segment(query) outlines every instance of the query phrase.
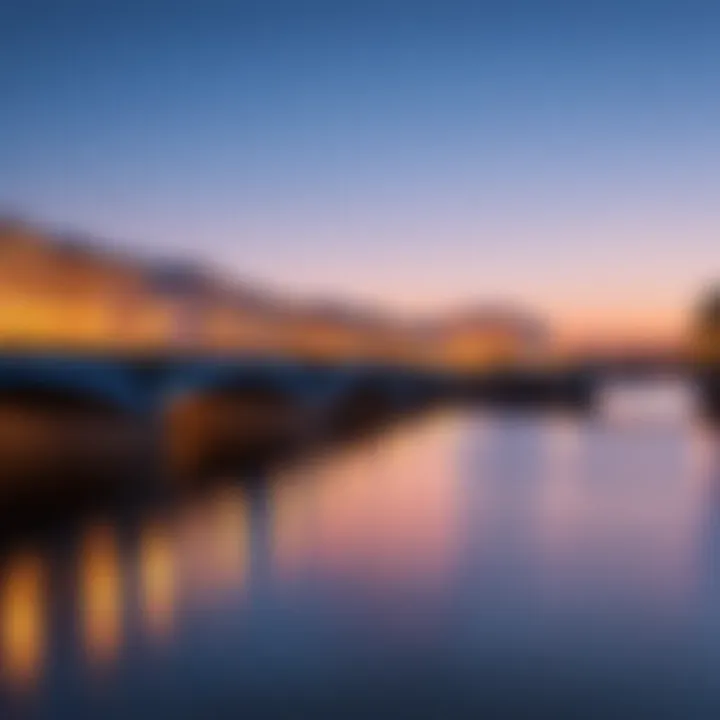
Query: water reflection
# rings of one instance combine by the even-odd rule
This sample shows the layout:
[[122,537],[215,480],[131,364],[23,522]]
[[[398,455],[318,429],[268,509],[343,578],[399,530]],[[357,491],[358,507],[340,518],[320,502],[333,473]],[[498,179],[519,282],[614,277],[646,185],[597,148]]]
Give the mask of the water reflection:
[[184,592],[186,605],[202,605],[220,600],[225,594],[241,589],[245,582],[248,570],[249,544],[248,510],[244,491],[242,487],[230,485],[208,497],[200,498],[179,510],[174,538],[175,554],[178,559],[178,590]]
[[147,632],[155,639],[165,639],[172,631],[176,600],[177,584],[173,537],[167,523],[162,521],[151,521],[140,531],[140,554],[139,558],[140,572],[141,612]]
[[583,425],[575,419],[562,416],[555,416],[547,419],[543,432],[545,448],[544,461],[540,471],[543,490],[539,496],[537,544],[548,563],[558,567],[571,561],[568,557],[577,540],[577,534],[584,524],[585,506],[587,499],[583,490],[583,464],[586,460],[585,453]]
[[697,433],[688,462],[689,476],[698,493],[702,493],[705,499],[703,515],[698,527],[697,554],[696,563],[698,570],[698,601],[710,618],[715,617],[720,596],[720,428],[707,428]]
[[372,584],[375,591],[386,591],[394,585],[411,583],[441,584],[452,563],[457,536],[458,502],[456,454],[450,450],[457,437],[452,431],[455,419],[447,418],[423,427],[403,428],[372,444],[348,449],[280,480],[273,489],[274,535],[274,553],[278,576],[287,578],[308,573]]
[[47,641],[46,614],[46,570],[41,558],[35,554],[23,553],[11,559],[4,569],[1,602],[2,634],[2,673],[5,680],[14,687],[20,689],[27,688],[35,682],[40,674],[44,660]]
[[[210,607],[243,588],[248,577],[250,548],[249,509],[245,489],[235,484],[221,487],[210,494],[181,505],[169,513],[165,510],[147,517],[136,527],[137,543],[121,547],[117,525],[109,522],[94,522],[82,530],[74,561],[75,577],[70,579],[71,566],[63,564],[57,568],[59,586],[75,583],[77,588],[72,605],[78,622],[63,616],[54,640],[76,642],[90,669],[110,668],[115,664],[131,630],[127,618],[139,617],[142,633],[152,642],[165,642],[177,632],[182,613]],[[20,552],[10,556],[3,566],[0,578],[0,659],[4,683],[19,690],[34,685],[41,676],[50,639],[53,596],[48,585],[48,560],[39,553]],[[133,568],[137,579],[137,594],[132,593],[128,581],[128,568]],[[77,635],[67,634],[66,630],[77,628]],[[136,556],[129,555],[133,546],[137,548]]]
[[82,540],[79,555],[80,614],[84,648],[91,666],[103,665],[113,660],[117,654],[122,637],[123,603],[123,586],[121,574],[120,558],[115,529],[109,524],[96,524],[87,529]]
[[[130,717],[151,717],[147,686],[181,708],[197,694],[245,699],[246,693],[296,689],[303,698],[349,682],[364,664],[391,675],[429,666],[424,683],[448,667],[464,692],[478,693],[476,678],[490,667],[500,674],[508,663],[524,663],[540,678],[546,669],[583,668],[586,683],[613,671],[630,683],[661,658],[666,672],[686,672],[720,657],[719,571],[720,445],[718,434],[693,424],[617,423],[615,418],[483,413],[442,413],[388,430],[384,436],[341,445],[263,477],[219,479],[193,494],[169,499],[156,509],[140,508],[131,518],[118,516],[70,530],[63,536],[69,555],[57,551],[57,538],[31,552],[10,553],[0,572],[0,655],[4,682],[21,696],[39,694],[63,717],[83,716],[80,698],[89,683],[112,707],[122,693]],[[87,667],[98,668],[115,682],[99,682]],[[76,589],[66,595],[50,591],[56,586]]]
[[659,426],[652,430],[624,428],[621,433],[611,425],[597,424],[592,428],[592,443],[578,446],[576,437],[569,452],[565,437],[559,446],[555,443],[541,496],[543,513],[539,523],[545,581],[553,584],[545,591],[554,598],[576,593],[579,607],[605,613],[608,603],[642,605],[649,611],[680,612],[693,583],[693,552],[694,534],[706,499],[701,487],[692,485],[685,464],[686,448],[694,441],[689,430],[668,432]]
[[241,589],[246,581],[249,563],[249,530],[248,510],[245,493],[242,487],[235,485],[220,490],[212,499],[209,526],[213,535],[211,565],[213,569],[213,581],[218,592],[225,592]]

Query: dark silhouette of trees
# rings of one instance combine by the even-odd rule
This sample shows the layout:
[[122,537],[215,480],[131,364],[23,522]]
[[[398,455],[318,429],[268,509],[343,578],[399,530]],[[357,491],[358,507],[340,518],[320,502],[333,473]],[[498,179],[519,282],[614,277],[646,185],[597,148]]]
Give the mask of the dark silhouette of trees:
[[694,331],[697,354],[701,362],[707,362],[716,363],[720,362],[720,284],[716,284],[707,291],[700,300],[694,319]]

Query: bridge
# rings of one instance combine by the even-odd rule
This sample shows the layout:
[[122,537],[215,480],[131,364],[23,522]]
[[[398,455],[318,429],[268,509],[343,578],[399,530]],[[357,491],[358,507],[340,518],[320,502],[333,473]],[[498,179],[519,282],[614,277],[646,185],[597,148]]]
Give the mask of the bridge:
[[205,357],[201,356],[122,356],[79,354],[0,354],[0,399],[14,399],[20,402],[91,406],[134,416],[157,416],[196,398],[211,397],[287,405],[298,409],[306,417],[339,417],[343,412],[363,402],[399,409],[414,407],[432,398],[467,396],[508,401],[590,403],[597,383],[610,378],[639,378],[661,375],[683,375],[703,379],[715,376],[715,366],[704,369],[684,359],[639,358],[578,362],[552,366],[536,365],[497,366],[468,371],[446,370],[362,361],[353,362],[317,363],[276,356]]
[[139,415],[161,411],[190,397],[205,394],[238,394],[244,392],[254,395],[279,396],[307,409],[333,407],[359,392],[380,391],[395,405],[401,406],[432,393],[450,381],[450,375],[413,368],[367,363],[318,364],[277,357],[250,357],[216,358],[189,357],[115,358],[108,356],[13,354],[0,356],[0,396],[33,399],[45,398],[48,402],[88,403],[123,412]]
[[707,413],[720,418],[719,374],[714,366],[702,371],[688,361],[641,359],[538,366],[498,366],[463,372],[364,361],[320,363],[278,356],[121,355],[69,353],[0,353],[0,455],[4,460],[0,475],[13,466],[7,459],[24,448],[54,479],[68,454],[76,458],[74,473],[92,455],[96,466],[127,468],[129,458],[159,454],[162,467],[176,474],[192,473],[205,462],[210,448],[218,462],[273,448],[288,447],[330,435],[357,430],[442,401],[466,401],[508,406],[592,408],[599,384],[610,378],[642,378],[680,374],[698,380],[704,389]]
[[355,326],[342,317],[330,332],[316,336],[305,327],[292,325],[263,334],[274,343],[218,349],[206,342],[184,347],[168,342],[150,350],[135,347],[130,343],[90,347],[64,340],[64,345],[14,346],[0,340],[0,455],[3,459],[24,444],[45,459],[52,472],[66,449],[78,444],[97,451],[99,462],[110,462],[111,433],[131,438],[116,453],[118,463],[139,446],[161,447],[170,466],[193,467],[199,462],[203,446],[209,444],[235,452],[351,429],[444,400],[481,402],[499,405],[592,407],[598,386],[610,378],[637,379],[667,375],[689,377],[701,386],[705,414],[720,418],[720,358],[715,354],[720,346],[713,309],[712,322],[702,324],[697,352],[628,354],[557,358],[535,352],[522,327],[513,338],[486,326],[482,333],[460,327],[442,336],[426,337],[395,330],[395,343],[388,346],[388,328]]
[[667,374],[691,376],[701,384],[707,412],[720,416],[720,298],[711,293],[699,309],[692,357],[554,357],[546,324],[518,310],[471,311],[434,319],[412,322],[343,305],[308,306],[256,291],[202,268],[118,256],[98,245],[66,242],[31,228],[0,223],[0,474],[11,464],[6,460],[23,445],[54,473],[73,446],[84,448],[107,466],[133,455],[128,449],[146,445],[160,446],[172,461],[193,466],[208,435],[215,445],[236,450],[360,426],[444,399],[502,404],[592,406],[597,385],[609,377],[641,378]]
[[81,428],[85,443],[99,447],[104,443],[96,437],[103,427],[130,428],[137,444],[162,446],[173,465],[193,466],[203,443],[210,437],[215,446],[242,450],[291,442],[311,435],[357,427],[400,412],[409,411],[451,392],[451,376],[422,369],[363,362],[327,364],[303,362],[280,357],[124,356],[69,354],[44,355],[30,353],[0,355],[0,453],[2,453],[2,428],[11,427],[11,435],[17,443],[21,428],[27,429],[28,437],[45,442],[70,435],[73,424]]
[[[254,402],[301,409],[303,417],[340,417],[359,405],[404,406],[436,394],[459,392],[495,400],[588,401],[597,379],[612,374],[640,376],[662,372],[696,372],[684,358],[634,357],[553,360],[548,326],[518,309],[472,310],[433,320],[409,321],[341,304],[306,305],[264,293],[202,267],[174,262],[155,263],[136,257],[120,256],[97,242],[71,242],[20,222],[0,222],[0,396],[28,400],[32,397],[70,405],[80,402],[139,417],[162,416],[202,397],[212,398],[216,406]],[[720,364],[720,298],[711,291],[698,307],[695,337],[697,357]]]
[[492,395],[500,399],[579,402],[591,401],[596,384],[611,378],[637,379],[671,375],[703,380],[715,377],[716,365],[702,366],[681,357],[666,358],[638,357],[595,360],[585,359],[553,365],[534,364],[480,367],[474,370],[443,369],[363,361],[322,363],[277,356],[236,356],[210,357],[186,355],[121,356],[75,353],[0,353],[0,399],[68,405],[89,405],[136,416],[155,415],[198,396],[253,398],[286,402],[310,414],[321,415],[371,396],[388,407],[411,408],[431,398],[474,395],[480,398]]

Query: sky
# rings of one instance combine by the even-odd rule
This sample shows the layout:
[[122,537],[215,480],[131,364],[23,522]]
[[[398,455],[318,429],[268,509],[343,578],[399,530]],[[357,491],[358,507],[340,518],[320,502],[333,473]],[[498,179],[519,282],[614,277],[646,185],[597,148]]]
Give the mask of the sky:
[[568,335],[664,336],[677,333],[701,288],[720,275],[720,7],[716,0],[506,0],[465,2],[412,0],[197,0],[1,0],[0,19],[0,209],[60,229],[94,234],[120,246],[194,258],[291,294],[345,298],[409,314],[436,312],[489,301],[515,303],[539,313]]

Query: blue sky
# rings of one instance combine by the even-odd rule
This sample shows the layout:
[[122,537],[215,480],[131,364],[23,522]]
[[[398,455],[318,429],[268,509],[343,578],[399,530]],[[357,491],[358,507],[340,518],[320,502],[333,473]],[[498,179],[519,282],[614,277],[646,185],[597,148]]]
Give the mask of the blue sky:
[[258,1],[6,0],[0,4],[0,207],[60,227],[87,231],[123,244],[199,257],[238,273],[301,294],[339,295],[415,312],[503,298],[535,307],[565,327],[676,328],[695,294],[720,268],[720,2],[694,0],[440,2],[271,0]]

